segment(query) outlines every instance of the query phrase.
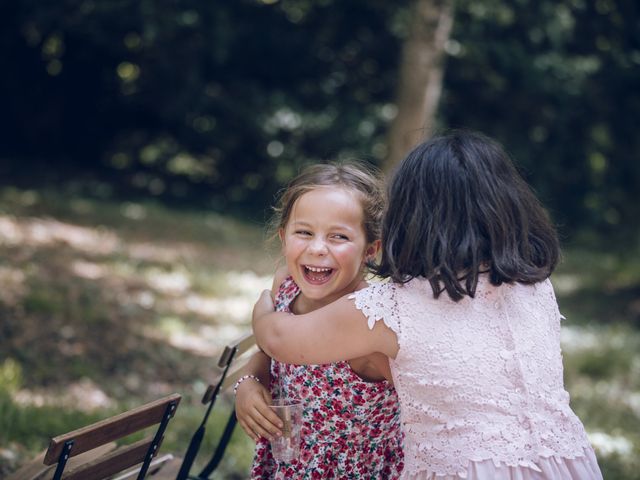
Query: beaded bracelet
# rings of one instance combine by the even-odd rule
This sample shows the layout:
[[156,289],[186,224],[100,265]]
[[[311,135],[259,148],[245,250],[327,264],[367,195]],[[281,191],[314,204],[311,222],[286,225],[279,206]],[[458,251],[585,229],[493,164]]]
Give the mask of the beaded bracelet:
[[261,383],[260,379],[257,376],[249,374],[250,375],[245,375],[240,377],[236,382],[233,387],[233,392],[235,396],[237,394],[237,390],[242,382],[248,379],[252,379],[259,383]]

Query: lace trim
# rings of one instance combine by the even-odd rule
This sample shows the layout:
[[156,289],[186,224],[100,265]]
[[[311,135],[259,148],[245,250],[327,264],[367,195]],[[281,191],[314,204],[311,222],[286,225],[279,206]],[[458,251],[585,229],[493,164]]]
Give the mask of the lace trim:
[[367,318],[368,329],[373,329],[376,322],[382,320],[384,324],[398,335],[400,334],[400,323],[396,313],[397,309],[397,305],[395,301],[395,285],[389,284],[375,284],[363,289],[355,292],[348,297],[350,299],[355,299],[355,307],[363,313]]

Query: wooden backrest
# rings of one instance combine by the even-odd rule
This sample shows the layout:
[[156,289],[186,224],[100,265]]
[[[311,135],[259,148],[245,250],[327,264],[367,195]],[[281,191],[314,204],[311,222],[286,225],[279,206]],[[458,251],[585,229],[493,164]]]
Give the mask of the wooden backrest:
[[[25,464],[16,471],[9,475],[5,480],[40,480],[51,479],[56,466],[54,465],[44,465],[43,461],[46,453],[46,449],[30,461]],[[67,464],[67,469],[74,469],[78,466],[89,462],[97,458],[107,454],[116,449],[117,447],[114,441],[71,458]]]
[[153,439],[149,437],[122,448],[121,447],[110,453],[101,457],[95,459],[90,462],[82,464],[74,468],[70,467],[66,469],[62,477],[63,480],[82,480],[93,479],[95,480],[108,478],[133,466],[143,462]]
[[[221,386],[221,390],[224,391],[233,386],[240,376],[242,370],[253,353],[257,349],[254,334],[250,332],[243,335],[237,339],[226,345],[220,356],[217,365],[224,370],[229,365],[229,370]],[[203,405],[209,403],[216,388],[216,384],[210,384],[207,388],[202,400]]]
[[71,448],[67,453],[69,458],[76,456],[155,425],[159,425],[155,437],[149,437],[94,459],[86,463],[66,469],[62,477],[64,480],[97,479],[105,478],[142,462],[149,456],[155,456],[159,449],[162,438],[162,433],[168,421],[175,413],[181,398],[180,394],[173,394],[146,404],[123,413],[56,437],[51,440],[43,461],[44,465],[51,465],[58,462],[66,448]]

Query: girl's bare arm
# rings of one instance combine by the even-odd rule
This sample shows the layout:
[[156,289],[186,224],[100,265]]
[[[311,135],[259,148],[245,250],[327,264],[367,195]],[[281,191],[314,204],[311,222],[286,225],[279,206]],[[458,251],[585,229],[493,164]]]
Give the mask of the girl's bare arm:
[[377,352],[382,353],[388,357],[395,358],[398,348],[396,334],[381,322],[377,322],[372,330],[368,328],[367,319],[355,306],[354,302],[346,296],[329,305],[304,315],[297,316],[280,312],[274,312],[273,303],[270,292],[265,290],[254,307],[253,318],[253,327],[258,345],[268,355],[284,363],[297,364],[321,364],[353,359]]
[[250,437],[256,441],[261,437],[271,438],[279,434],[282,423],[269,406],[271,402],[271,395],[268,389],[269,383],[269,372],[271,359],[260,350],[252,356],[243,371],[241,375],[251,375],[258,378],[259,382],[251,378],[247,378],[238,386],[235,401],[236,416],[240,425]]

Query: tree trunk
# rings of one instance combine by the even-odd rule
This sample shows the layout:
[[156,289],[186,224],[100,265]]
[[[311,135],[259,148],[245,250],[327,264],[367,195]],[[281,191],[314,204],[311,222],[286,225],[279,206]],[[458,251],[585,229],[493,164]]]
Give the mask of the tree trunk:
[[397,114],[391,125],[388,138],[388,153],[383,165],[384,170],[388,171],[408,153],[411,148],[432,133],[435,115],[441,93],[443,73],[444,47],[449,38],[453,22],[453,0],[415,0],[412,10],[412,17],[409,34],[403,46],[397,91]]

